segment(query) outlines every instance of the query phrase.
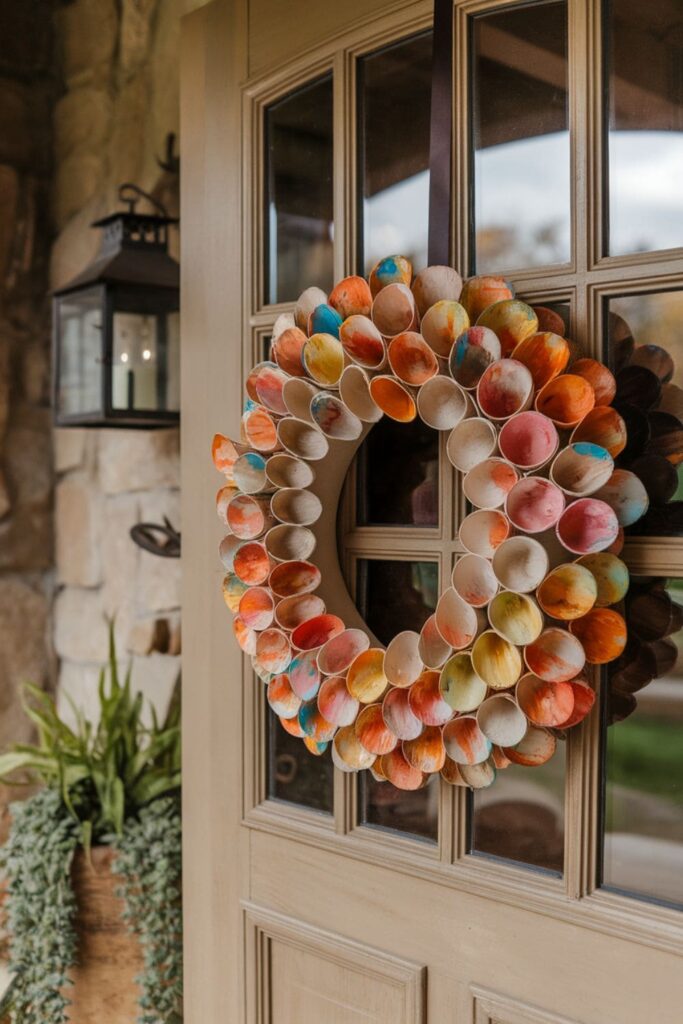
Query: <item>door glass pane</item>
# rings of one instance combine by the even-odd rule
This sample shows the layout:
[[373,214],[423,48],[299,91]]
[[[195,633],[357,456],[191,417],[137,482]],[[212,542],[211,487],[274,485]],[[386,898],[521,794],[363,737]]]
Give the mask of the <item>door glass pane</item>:
[[396,252],[407,256],[418,269],[426,265],[429,179],[429,136],[432,59],[432,32],[406,40],[361,59],[358,66],[360,190],[363,200],[360,216],[360,266],[366,274],[380,258]]
[[630,640],[624,655],[608,672],[603,859],[602,884],[634,895],[683,905],[683,628],[683,580],[634,579],[626,606]]
[[380,643],[387,645],[395,635],[404,630],[420,631],[421,627],[434,610],[438,599],[438,563],[427,561],[410,561],[367,559],[358,559],[357,564],[357,589],[356,604],[367,625]]
[[617,461],[618,466],[630,469],[640,477],[648,493],[650,505],[646,515],[626,530],[631,535],[683,536],[683,465],[680,461],[680,435],[683,412],[683,290],[613,297],[607,303],[607,356],[617,374],[618,388],[615,404],[626,421],[630,442]]
[[267,108],[265,115],[266,174],[265,179],[265,298],[268,303],[292,301],[308,286],[316,285],[329,292],[333,282],[333,88],[331,75],[295,92]]
[[683,191],[680,186],[683,161],[683,6],[670,0],[650,0],[646,3],[635,3],[631,0],[612,0],[607,5],[608,13],[606,41],[609,97],[608,161],[609,165],[609,253],[613,255],[683,246]]
[[490,788],[473,792],[471,807],[471,852],[502,858],[562,875],[564,858],[564,805],[566,758],[566,743],[558,742],[557,751],[551,760],[543,766],[532,769],[515,765],[499,770],[495,782]]
[[439,480],[439,434],[418,419],[408,424],[401,424],[384,417],[371,431],[359,450],[357,457],[357,520],[359,525],[403,525],[433,527],[438,526]]
[[521,6],[475,17],[473,24],[473,162],[475,237],[474,242],[476,273],[535,267],[567,262],[570,257],[570,156],[567,91],[567,3],[553,2]]
[[439,785],[437,776],[431,776],[426,786],[422,789],[414,791],[400,791],[388,782],[378,782],[367,771],[360,776],[360,819],[362,823],[390,829],[408,834],[436,844],[438,836],[438,817]]
[[329,814],[333,813],[333,768],[329,746],[321,756],[310,754],[302,739],[287,733],[272,710],[267,706],[267,790],[269,797],[306,807]]

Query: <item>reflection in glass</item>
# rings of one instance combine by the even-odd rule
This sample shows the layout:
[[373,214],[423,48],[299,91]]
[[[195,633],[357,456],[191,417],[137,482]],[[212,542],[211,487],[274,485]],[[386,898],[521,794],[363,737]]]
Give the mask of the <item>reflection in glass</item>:
[[650,505],[647,515],[627,529],[631,535],[683,536],[683,465],[680,461],[683,408],[683,290],[615,297],[608,300],[606,313],[607,335],[607,358],[617,374],[618,387],[616,404],[628,424],[629,444],[618,460],[619,467],[631,469],[640,477],[648,492]]
[[94,289],[62,298],[59,304],[59,362],[60,366],[58,404],[60,414],[75,415],[101,410],[103,405],[102,384],[102,340],[103,300],[102,288]]
[[418,419],[408,424],[401,424],[384,417],[372,430],[359,450],[357,457],[357,519],[359,525],[409,525],[429,527],[438,525],[438,500],[439,434]]
[[306,286],[316,285],[329,292],[333,282],[333,91],[331,75],[299,90],[267,108],[265,117],[266,179],[265,214],[265,296],[268,303],[295,300]]
[[605,783],[602,885],[642,896],[683,905],[683,634],[682,623],[683,580],[666,581],[633,579],[626,610],[630,639],[626,654],[608,669],[607,720],[604,773]]
[[683,48],[680,41],[683,28],[683,7],[668,0],[651,0],[643,4],[635,4],[630,0],[612,0],[607,5],[608,12],[606,61],[608,70],[609,110],[608,158],[609,166],[609,253],[613,255],[683,246],[683,191],[680,186],[683,163]]
[[438,836],[438,809],[439,791],[438,778],[433,775],[425,788],[412,792],[399,790],[389,783],[375,781],[370,772],[363,772],[359,779],[360,815],[360,822],[409,834],[418,838],[436,843]]
[[381,643],[387,645],[395,635],[404,630],[419,631],[426,620],[436,607],[439,590],[438,562],[367,559],[358,559],[357,564],[357,584],[356,605],[369,628]]
[[567,262],[570,257],[570,159],[567,90],[567,3],[554,2],[522,6],[476,17],[473,24],[473,92],[474,194],[476,273],[483,273]]
[[305,746],[301,738],[294,737],[286,732],[271,709],[267,706],[267,792],[270,797],[330,814],[333,812],[333,768],[329,746],[322,756],[312,755]]
[[555,756],[544,765],[533,769],[515,765],[499,771],[493,787],[473,792],[471,806],[471,852],[498,857],[559,874],[563,873],[564,853],[564,804],[566,757],[566,743],[559,742]]
[[358,68],[360,179],[360,191],[363,198],[359,265],[366,274],[380,258],[392,253],[404,254],[418,270],[426,265],[429,179],[429,134],[432,62],[432,33],[426,33],[406,40],[361,59]]

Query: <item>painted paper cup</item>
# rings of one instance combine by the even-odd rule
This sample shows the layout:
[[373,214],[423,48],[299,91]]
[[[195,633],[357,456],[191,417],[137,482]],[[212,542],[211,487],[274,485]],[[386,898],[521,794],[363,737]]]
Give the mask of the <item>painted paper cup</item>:
[[640,519],[647,511],[649,504],[649,498],[646,490],[642,482],[636,474],[628,470],[620,469],[615,469],[607,481],[596,493],[596,498],[606,503],[614,512],[620,526],[625,527],[632,525]]
[[465,549],[470,553],[491,559],[497,549],[508,537],[510,533],[510,521],[502,512],[494,510],[478,510],[469,514],[462,522],[459,532],[459,539]]
[[528,593],[535,590],[542,582],[548,571],[548,556],[542,545],[535,539],[525,536],[516,536],[505,541],[497,548],[492,560],[493,572],[503,588],[518,593]]
[[563,372],[569,362],[570,354],[569,346],[566,340],[553,332],[543,331],[528,336],[517,345],[512,352],[512,357],[525,365],[531,373],[536,391],[540,389]]
[[410,288],[403,284],[390,284],[379,292],[373,301],[371,314],[373,322],[382,335],[388,338],[393,337],[403,332],[413,330],[417,323],[417,313],[414,299]]
[[339,617],[328,613],[315,616],[300,625],[291,633],[291,641],[294,648],[304,651],[311,651],[316,650],[324,645],[331,639],[344,631],[344,623]]
[[318,708],[325,719],[339,727],[353,725],[356,719],[360,705],[358,701],[349,694],[346,684],[346,678],[342,676],[333,676],[322,681],[317,697]]
[[315,652],[300,652],[294,652],[288,671],[291,686],[294,693],[303,701],[312,701],[318,694],[321,682],[321,676],[317,664]]
[[443,700],[451,707],[454,712],[463,713],[475,711],[486,697],[488,686],[475,672],[472,662],[472,656],[470,652],[458,652],[448,659],[441,672],[439,684]]
[[358,656],[369,648],[370,642],[366,633],[359,629],[351,628],[343,631],[326,642],[318,653],[318,665],[322,673],[326,675],[338,675],[344,673],[351,665]]
[[511,299],[514,297],[513,285],[505,279],[499,276],[491,276],[479,275],[464,282],[459,300],[466,310],[472,323],[489,307],[495,303]]
[[249,628],[260,631],[270,627],[274,618],[274,600],[271,592],[267,587],[258,586],[249,588],[243,595],[239,604],[239,614],[241,619]]
[[590,664],[606,664],[616,659],[625,649],[627,638],[627,628],[623,617],[613,610],[606,608],[594,608],[585,615],[570,623],[569,629],[580,641],[585,651],[586,661]]
[[476,717],[477,722],[482,733],[491,743],[504,747],[515,745],[523,739],[528,727],[527,719],[513,698],[504,694],[497,694],[484,701],[478,710]]
[[435,615],[431,615],[426,621],[420,633],[420,638],[418,646],[418,653],[423,663],[427,668],[434,669],[440,668],[452,652],[452,648],[444,640],[438,630]]
[[233,479],[236,487],[245,494],[255,494],[268,489],[268,483],[266,469],[268,460],[262,455],[252,452],[248,452],[238,457],[233,467]]
[[373,297],[383,288],[390,284],[397,283],[402,283],[410,286],[413,275],[412,263],[405,257],[401,255],[392,255],[381,259],[375,264],[370,273],[369,278],[370,289]]
[[400,740],[409,740],[417,738],[423,731],[424,725],[411,708],[410,703],[410,689],[391,688],[383,699],[383,714],[385,723],[391,732]]
[[233,564],[234,573],[243,582],[250,586],[255,586],[265,583],[270,573],[271,567],[271,562],[266,545],[255,541],[247,541],[241,545],[235,554]]
[[595,603],[596,607],[606,607],[617,603],[623,599],[628,591],[630,579],[629,571],[624,562],[615,555],[608,552],[601,552],[583,556],[578,560],[578,564],[589,570],[596,582],[597,588],[597,594]]
[[483,414],[492,420],[503,421],[527,409],[531,404],[533,397],[533,382],[530,372],[522,363],[510,358],[504,358],[494,363],[485,370],[480,380],[476,390],[478,404]]
[[618,537],[619,525],[615,512],[603,501],[593,498],[584,498],[573,502],[566,508],[557,525],[557,536],[566,549],[577,555],[589,554],[605,550],[613,544]]
[[355,657],[348,671],[347,678],[347,687],[350,695],[363,704],[373,703],[381,698],[387,687],[388,681],[385,671],[385,651],[379,648],[370,648]]
[[256,631],[246,625],[241,619],[238,614],[233,620],[233,632],[239,647],[244,653],[253,657],[256,653],[256,642],[259,635]]
[[488,760],[476,765],[460,765],[460,771],[461,777],[465,785],[474,790],[482,789],[490,787],[494,783],[496,776],[496,768],[490,757]]
[[276,674],[286,671],[290,664],[292,653],[288,637],[281,631],[275,628],[269,628],[258,634],[256,641],[256,647],[254,655],[254,665],[266,672]]
[[533,305],[533,309],[537,317],[539,325],[538,331],[549,331],[564,337],[568,326],[561,315],[551,308],[545,306]]
[[475,326],[466,329],[457,337],[449,356],[449,371],[454,380],[466,390],[475,390],[485,370],[493,363],[501,359],[501,346],[497,335],[487,327]]
[[388,728],[383,717],[381,704],[371,704],[363,708],[359,713],[354,726],[358,739],[364,748],[377,756],[387,754],[396,747],[399,741],[395,735]]
[[326,333],[338,338],[339,336],[339,329],[343,319],[342,317],[333,307],[326,303],[322,303],[314,309],[309,318],[307,331],[309,336],[319,333]]
[[212,442],[212,459],[216,469],[230,479],[232,476],[233,467],[240,455],[244,454],[245,448],[242,444],[237,444],[224,435],[218,433],[214,435]]
[[412,631],[404,631],[399,633],[392,639],[387,648],[384,657],[384,673],[388,681],[393,685],[401,688],[411,686],[422,672],[423,666],[419,653],[419,635]]
[[372,397],[370,391],[370,380],[364,370],[358,366],[351,365],[346,367],[342,375],[339,387],[341,399],[351,412],[364,423],[376,423],[382,418],[383,413]]
[[545,385],[538,394],[535,405],[536,410],[550,418],[558,428],[567,429],[574,427],[588,414],[595,404],[595,395],[592,387],[584,378],[571,374],[564,374]]
[[266,693],[268,704],[277,716],[288,720],[297,716],[302,702],[292,690],[288,676],[285,672],[272,677],[268,684]]
[[333,289],[329,296],[328,302],[340,315],[344,320],[353,315],[369,315],[372,304],[372,295],[369,285],[365,279],[357,275],[351,275],[341,280]]
[[436,357],[421,335],[413,331],[406,331],[392,338],[388,346],[388,362],[393,373],[405,384],[415,387],[419,387],[438,374],[438,362]]
[[270,513],[268,500],[247,494],[238,493],[229,500],[226,511],[226,520],[227,524],[235,536],[244,540],[255,540],[273,525],[274,521]]
[[541,679],[528,672],[518,681],[516,695],[519,706],[531,724],[538,727],[559,728],[568,720],[574,709],[574,690],[570,682],[550,682]]
[[586,615],[594,606],[598,595],[598,587],[594,576],[588,569],[577,563],[569,563],[558,566],[549,573],[539,587],[537,593],[539,603],[544,612],[550,617],[564,621],[570,621]]
[[245,413],[242,420],[242,428],[246,442],[257,451],[264,452],[274,451],[278,445],[277,426],[271,414],[264,407],[258,406]]
[[351,724],[337,730],[334,736],[332,747],[332,760],[335,766],[345,772],[357,772],[371,767],[377,757],[363,747],[356,734],[354,725]]
[[275,609],[275,620],[281,629],[290,632],[309,619],[325,612],[325,602],[315,594],[300,594],[278,600]]
[[461,420],[458,424],[454,426],[449,436],[447,444],[447,455],[452,465],[462,473],[467,473],[480,463],[493,456],[496,451],[498,438],[495,427],[489,420],[479,417],[474,417]]
[[238,613],[240,600],[248,588],[233,572],[228,572],[224,578],[222,588],[223,597],[226,605],[230,611],[234,614]]
[[359,438],[363,429],[361,421],[346,405],[341,398],[322,392],[312,397],[310,409],[313,421],[326,437],[347,441]]
[[574,442],[557,454],[550,468],[550,479],[566,494],[571,498],[579,498],[593,494],[606,484],[613,472],[614,464],[612,457],[606,449],[591,442]]
[[454,762],[447,755],[443,766],[441,770],[441,776],[448,784],[456,786],[466,786],[461,773],[461,767]]
[[255,386],[258,402],[270,412],[277,415],[285,415],[287,410],[283,397],[283,389],[285,382],[289,379],[288,375],[278,368],[269,366],[263,366],[257,375],[255,381]]
[[439,772],[443,766],[446,755],[441,729],[437,727],[427,726],[417,739],[403,741],[402,746],[403,756],[412,767],[428,775]]
[[542,729],[530,727],[521,741],[513,747],[503,747],[504,754],[515,764],[527,767],[538,767],[548,762],[555,753],[557,742],[556,738],[550,733]]
[[247,376],[245,382],[245,391],[252,405],[245,403],[245,411],[254,406],[261,404],[256,389],[256,382],[260,372],[264,369],[277,369],[276,364],[269,360],[259,362],[252,367]]
[[313,470],[306,462],[291,455],[283,453],[279,453],[270,457],[265,466],[266,477],[269,483],[278,488],[306,488],[313,482],[314,476]]
[[398,789],[404,791],[414,791],[422,788],[427,777],[423,771],[414,767],[407,761],[401,748],[397,747],[391,752],[381,757],[381,770],[386,780],[390,782]]
[[500,508],[504,503],[508,494],[519,479],[519,475],[516,469],[506,460],[499,458],[489,458],[477,465],[466,474],[463,481],[463,491],[467,499],[477,508],[488,510]]
[[219,557],[224,567],[231,573],[233,572],[235,557],[241,546],[246,542],[238,538],[231,534],[227,534],[221,541],[219,545]]
[[556,525],[565,507],[565,498],[561,491],[552,482],[541,477],[530,476],[520,479],[508,493],[505,504],[505,511],[511,523],[516,529],[529,534],[540,534]]
[[458,595],[468,604],[477,608],[483,608],[494,598],[498,590],[498,582],[493,571],[489,560],[479,555],[469,553],[458,558],[452,574],[452,585]]
[[330,334],[316,334],[309,338],[304,346],[302,354],[303,365],[311,378],[317,383],[325,387],[337,387],[345,364],[344,350],[339,340]]
[[596,697],[595,693],[588,684],[585,678],[582,677],[571,680],[569,685],[571,685],[574,695],[574,707],[569,718],[562,723],[562,728],[567,729],[572,727],[578,724],[586,718],[594,706]]
[[421,333],[433,352],[443,358],[448,359],[456,339],[470,326],[470,320],[464,308],[456,301],[441,299],[429,308],[424,314],[421,324]]
[[572,364],[571,373],[583,377],[592,387],[594,392],[597,406],[610,406],[616,395],[616,380],[608,367],[592,358],[582,358]]
[[469,399],[459,386],[450,378],[439,375],[432,378],[421,386],[417,398],[417,407],[422,421],[432,428],[439,430],[451,430],[473,411],[473,407]]
[[435,614],[435,620],[437,628],[445,642],[455,650],[460,650],[469,646],[479,631],[479,619],[474,608],[465,602],[453,588],[449,587],[439,597]]
[[490,754],[492,745],[490,741],[482,732],[474,716],[462,716],[449,722],[443,729],[443,743],[447,754],[457,765],[473,765],[486,761]]
[[305,371],[302,361],[302,352],[307,339],[307,333],[295,326],[291,326],[281,332],[273,342],[272,350],[274,359],[281,370],[293,377],[304,377]]
[[321,581],[321,573],[317,566],[305,560],[292,560],[275,566],[272,570],[269,579],[269,585],[274,594],[280,598],[286,598],[311,593],[317,589]]
[[543,630],[543,616],[536,603],[529,595],[507,591],[502,591],[491,601],[488,612],[489,620],[492,627],[500,636],[516,646],[524,646],[535,641]]
[[312,399],[319,393],[320,389],[309,381],[301,378],[290,378],[283,387],[283,400],[289,414],[295,418],[309,422],[313,422],[310,408]]
[[316,539],[311,530],[303,526],[284,524],[279,524],[270,529],[265,535],[264,544],[268,553],[274,560],[282,562],[299,561],[307,561],[315,549]]
[[417,414],[417,408],[415,400],[409,389],[402,384],[394,377],[386,375],[380,375],[370,380],[370,396],[381,411],[395,421],[405,423],[413,421]]
[[304,734],[299,723],[298,714],[298,715],[290,720],[280,716],[279,721],[283,729],[290,735],[296,738],[304,739]]
[[509,419],[502,427],[499,437],[499,444],[501,455],[514,465],[526,472],[540,468],[554,456],[558,448],[559,440],[556,428],[548,418],[534,411],[525,411]]
[[458,301],[463,287],[461,278],[457,271],[450,267],[439,265],[433,265],[424,269],[416,275],[412,285],[412,290],[417,306],[420,317],[424,317],[429,308],[438,301],[443,300]]
[[581,642],[566,630],[552,627],[543,631],[539,638],[525,648],[525,661],[530,672],[543,680],[550,682],[567,682],[579,674],[585,665],[585,653]]
[[322,513],[322,505],[319,498],[310,491],[300,488],[283,488],[276,492],[271,499],[270,507],[273,514],[281,523],[306,526],[316,522]]
[[474,643],[472,650],[472,663],[474,670],[481,679],[493,690],[501,690],[508,689],[516,683],[522,671],[522,662],[520,653],[515,646],[490,629],[480,635]]
[[283,446],[289,454],[307,461],[318,461],[326,456],[329,450],[329,443],[318,428],[309,423],[299,419],[286,417],[281,420],[278,425],[278,436]]
[[626,424],[617,410],[607,406],[596,406],[590,410],[573,431],[570,438],[571,443],[582,442],[587,442],[599,445],[608,451],[612,458],[616,458],[625,448],[628,436]]
[[384,366],[386,359],[386,345],[380,332],[371,320],[365,316],[354,315],[345,320],[340,327],[339,338],[346,354],[355,364],[368,369],[377,370]]
[[479,315],[476,322],[478,326],[486,326],[495,332],[501,343],[503,358],[509,356],[519,344],[527,338],[537,333],[538,329],[538,319],[532,307],[517,299],[504,299],[489,306]]
[[417,718],[426,726],[442,726],[452,718],[454,713],[450,705],[443,699],[439,684],[440,677],[438,672],[428,670],[423,672],[409,690],[409,707]]
[[327,303],[327,296],[323,290],[315,286],[310,286],[303,291],[295,303],[294,312],[294,317],[296,325],[304,332],[307,330],[308,322],[311,314],[318,305]]

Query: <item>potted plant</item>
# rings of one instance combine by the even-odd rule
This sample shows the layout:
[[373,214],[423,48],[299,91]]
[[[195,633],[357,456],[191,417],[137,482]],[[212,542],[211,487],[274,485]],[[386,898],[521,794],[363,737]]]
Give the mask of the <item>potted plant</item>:
[[123,683],[119,678],[113,631],[110,627],[109,662],[99,679],[100,720],[93,725],[72,705],[77,723],[73,729],[59,716],[54,700],[36,687],[26,686],[25,709],[39,733],[36,745],[16,745],[0,759],[0,779],[23,772],[23,780],[43,786],[26,800],[12,805],[11,833],[0,855],[5,877],[5,909],[10,940],[10,987],[0,1007],[14,1024],[125,1024],[137,1018],[140,1024],[174,1024],[182,1018],[182,959],[179,699],[175,696],[165,721],[159,723],[152,708],[150,726],[143,719],[143,695],[131,691],[130,670]]

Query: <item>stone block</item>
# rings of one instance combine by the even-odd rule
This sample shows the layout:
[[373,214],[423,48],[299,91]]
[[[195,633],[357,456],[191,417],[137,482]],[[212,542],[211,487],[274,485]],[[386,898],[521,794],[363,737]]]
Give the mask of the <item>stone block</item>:
[[86,664],[64,660],[60,663],[56,701],[59,715],[73,730],[78,726],[73,704],[77,707],[87,720],[96,725],[100,717],[98,687],[101,666],[97,664]]
[[40,508],[48,505],[51,497],[53,480],[50,409],[26,409],[18,419],[15,415],[6,435],[3,447],[7,480],[14,502],[18,505]]
[[121,21],[118,55],[119,71],[123,81],[129,78],[140,70],[148,54],[152,24],[159,0],[122,0]]
[[132,686],[134,690],[142,693],[145,698],[145,706],[143,714],[144,721],[151,725],[150,703],[154,708],[159,720],[163,721],[168,709],[181,668],[180,658],[159,654],[153,654],[148,657],[134,657],[132,664]]
[[11,501],[5,480],[4,473],[0,467],[0,521],[11,511]]
[[95,481],[82,472],[65,478],[56,486],[55,509],[55,538],[57,575],[59,583],[80,587],[93,587],[102,583],[101,544],[102,518],[102,499]]
[[109,132],[112,113],[112,101],[109,93],[104,89],[86,87],[67,92],[56,104],[54,112],[54,135],[55,157],[58,164],[75,150],[82,147],[97,150],[103,145]]
[[56,653],[61,658],[77,662],[89,662],[103,665],[108,655],[108,628],[101,590],[67,587],[59,592],[54,604],[54,640]]
[[115,182],[133,181],[144,187],[150,184],[143,179],[143,163],[148,130],[149,98],[149,88],[146,74],[141,73],[124,85],[120,90],[115,107],[107,151],[107,163],[111,180]]
[[159,487],[177,487],[179,483],[179,433],[177,429],[148,431],[120,430],[103,430],[98,432],[99,447],[98,456],[100,486],[105,494],[115,494],[130,491],[148,490]]
[[119,27],[116,0],[78,0],[68,5],[62,5],[57,14],[57,31],[61,52],[63,74],[67,84],[71,86],[89,81],[99,81],[107,77],[118,40]]
[[3,329],[4,324],[0,324],[0,444],[3,440],[6,430],[9,416],[11,383],[10,370],[11,344],[10,337]]
[[48,405],[50,398],[51,366],[49,347],[45,338],[25,345],[22,353],[21,364],[21,374],[24,397],[32,405]]
[[49,681],[48,627],[49,615],[48,599],[41,590],[35,589],[21,579],[3,578],[0,582],[0,748],[5,749],[9,743],[25,741],[32,735],[32,727],[23,712],[20,702],[20,689],[23,683],[30,682],[45,688]]
[[9,78],[0,77],[0,162],[23,167],[28,166],[31,160],[32,152],[31,111],[30,86]]
[[138,606],[143,612],[163,612],[172,611],[180,607],[181,599],[181,568],[179,559],[160,557],[141,551],[136,590]]
[[100,245],[100,232],[90,228],[91,223],[109,211],[99,195],[94,197],[68,221],[59,234],[53,245],[50,256],[50,288],[56,288],[64,285],[82,271],[95,257]]
[[17,227],[17,218],[20,190],[19,176],[15,168],[7,164],[0,164],[0,290],[4,290],[5,282],[8,273],[15,242]]
[[140,499],[142,521],[161,523],[165,516],[169,521],[176,530],[181,531],[181,502],[179,489],[158,488],[141,494]]
[[103,177],[103,161],[98,153],[79,148],[59,163],[54,181],[53,192],[53,209],[55,222],[58,228],[62,228],[72,216],[81,210],[98,191]]
[[56,428],[53,432],[53,443],[54,467],[57,474],[82,467],[86,456],[86,443],[90,432],[83,428]]
[[0,522],[0,570],[27,571],[36,571],[51,570],[53,566],[53,517],[51,508],[34,509],[29,507],[25,509],[15,508],[16,514]]
[[134,621],[137,604],[136,584],[140,553],[130,536],[130,528],[139,521],[139,497],[134,494],[124,494],[105,498],[103,502],[103,513],[101,539],[101,552],[104,583],[102,596],[105,610],[109,616],[116,618],[117,631],[123,645],[122,650],[128,646],[130,630]]

